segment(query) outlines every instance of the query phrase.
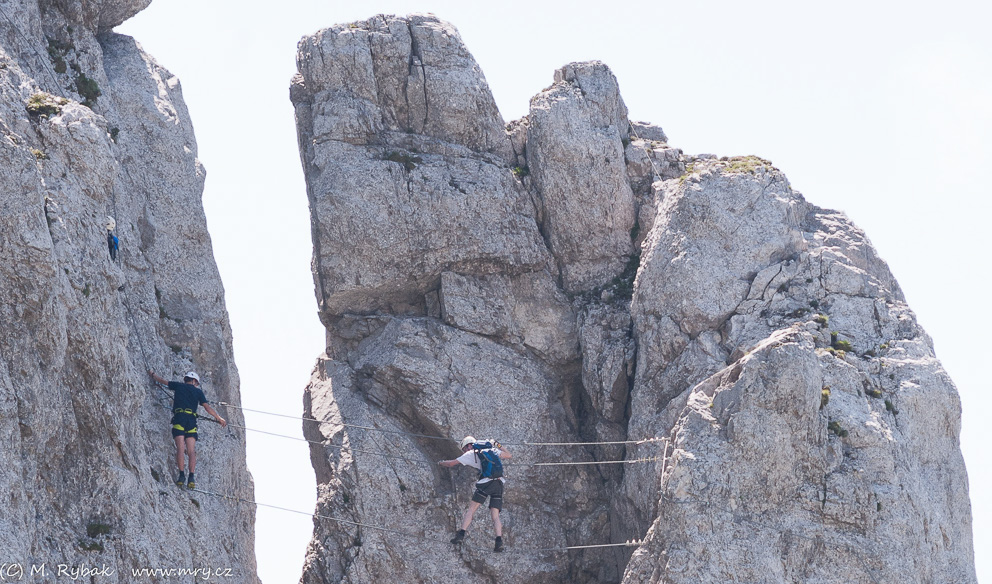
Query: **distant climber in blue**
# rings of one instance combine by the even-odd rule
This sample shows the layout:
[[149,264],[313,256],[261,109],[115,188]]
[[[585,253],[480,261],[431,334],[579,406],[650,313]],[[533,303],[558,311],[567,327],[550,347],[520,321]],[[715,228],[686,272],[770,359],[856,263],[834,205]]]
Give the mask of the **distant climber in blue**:
[[460,464],[476,468],[479,472],[471,502],[464,515],[460,528],[450,542],[454,544],[461,544],[478,508],[489,499],[489,507],[495,530],[495,552],[502,552],[504,548],[502,537],[502,524],[499,516],[503,505],[503,490],[504,482],[502,460],[513,457],[499,442],[492,440],[477,442],[473,436],[467,436],[459,442],[463,454],[456,459],[438,461],[440,466],[450,468]]
[[116,261],[119,249],[119,240],[113,233],[116,226],[116,222],[113,217],[108,216],[106,225],[107,231],[107,238],[108,250],[112,261]]
[[[200,379],[197,373],[192,371],[186,373],[182,382],[168,381],[149,370],[148,372],[155,382],[167,386],[169,390],[174,392],[173,415],[171,422],[173,435],[177,449],[176,460],[179,472],[176,481],[177,486],[194,489],[196,485],[194,475],[196,464],[195,444],[197,439],[197,412],[200,405],[220,423],[221,427],[226,427],[227,423],[209,404],[200,386]],[[187,480],[185,473],[185,459],[187,454],[189,459],[189,475]]]

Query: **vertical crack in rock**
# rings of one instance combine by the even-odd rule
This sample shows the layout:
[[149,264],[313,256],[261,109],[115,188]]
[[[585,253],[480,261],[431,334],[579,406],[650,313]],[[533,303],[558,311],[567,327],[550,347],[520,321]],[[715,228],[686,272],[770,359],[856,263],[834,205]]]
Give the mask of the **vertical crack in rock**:
[[[429,117],[429,105],[430,103],[426,81],[427,77],[424,58],[418,47],[418,43],[412,23],[408,23],[407,27],[410,38],[410,75],[417,73],[423,94],[423,121],[421,129],[427,128]],[[408,127],[413,130],[412,122]]]
[[[967,479],[958,444],[960,409],[957,394],[893,278],[862,232],[840,213],[811,205],[769,161],[753,156],[689,156],[670,146],[661,127],[629,120],[615,77],[602,62],[570,63],[555,72],[553,85],[533,98],[528,116],[505,126],[478,67],[451,25],[429,15],[385,16],[319,31],[301,41],[292,95],[314,227],[314,279],[328,343],[305,393],[308,438],[355,448],[310,447],[320,491],[318,510],[402,530],[411,538],[364,531],[358,547],[353,529],[316,524],[301,581],[305,584],[357,581],[603,583],[953,581],[975,583]],[[510,442],[503,536],[512,555],[492,553],[492,527],[484,510],[477,514],[464,547],[447,544],[467,504],[474,472],[437,467],[436,461],[457,457],[457,440],[467,434]],[[613,543],[642,538],[641,546],[562,553],[536,552],[549,547]],[[538,468],[525,463],[653,459],[656,463]],[[529,447],[522,443],[649,440],[621,445]],[[446,442],[345,427],[343,423],[452,438]],[[413,461],[385,460],[375,453],[396,454]]]

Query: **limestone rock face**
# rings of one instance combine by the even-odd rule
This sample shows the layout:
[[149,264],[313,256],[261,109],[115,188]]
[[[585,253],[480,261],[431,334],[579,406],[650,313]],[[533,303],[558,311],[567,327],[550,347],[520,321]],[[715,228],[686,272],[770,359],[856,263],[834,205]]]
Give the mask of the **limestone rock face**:
[[830,337],[816,325],[805,322],[773,333],[744,357],[669,404],[670,415],[676,420],[656,516],[646,539],[629,563],[624,582],[791,581],[852,582],[905,581],[975,582],[974,569],[970,552],[971,524],[961,460],[948,461],[946,452],[956,448],[959,423],[956,392],[923,343],[915,339],[896,340],[882,359],[865,367],[858,357],[849,362],[819,349]]
[[[647,508],[642,495],[644,481],[657,481],[657,474],[635,471],[624,475],[625,504],[617,512],[650,535],[628,565],[625,582],[688,582],[728,580],[866,582],[928,578],[938,581],[974,581],[970,515],[965,468],[958,446],[960,407],[955,389],[934,357],[929,339],[915,322],[894,279],[862,233],[840,214],[809,205],[766,160],[748,158],[695,161],[688,176],[663,184],[664,200],[648,238],[631,308],[640,344],[629,431],[634,435],[664,427],[671,441],[660,480],[661,498]],[[924,393],[928,406],[902,407],[902,399],[916,401]],[[906,525],[940,525],[911,535]]]
[[517,273],[543,269],[550,260],[542,242],[530,196],[505,168],[513,153],[502,120],[480,70],[452,26],[428,15],[406,18],[376,17],[358,26],[329,28],[301,41],[298,56],[299,71],[290,93],[297,112],[302,160],[307,171],[318,272],[318,298],[323,318],[346,311],[425,312],[424,293],[437,288],[441,272]]
[[[318,32],[299,43],[299,71],[291,88],[313,219],[315,285],[328,342],[305,393],[306,433],[318,482],[318,514],[301,582],[820,582],[975,582],[967,478],[958,445],[960,418],[958,396],[888,269],[862,232],[840,213],[810,205],[768,161],[755,157],[685,156],[655,124],[629,121],[615,78],[602,62],[568,64],[555,73],[553,85],[533,98],[529,115],[504,127],[480,72],[450,24],[420,16],[375,18]],[[467,434],[500,439],[512,453],[502,516],[507,553],[492,553],[491,522],[483,509],[460,547],[448,543],[469,501],[474,473],[468,468],[442,469],[435,462],[457,456],[457,440]],[[564,547],[641,540],[633,546],[564,551]],[[598,463],[548,467],[545,462]]]
[[[132,569],[207,567],[230,571],[239,582],[256,582],[252,507],[178,489],[173,485],[175,448],[170,434],[171,398],[148,382],[147,367],[173,379],[194,368],[201,374],[208,400],[239,403],[238,374],[233,360],[230,328],[200,200],[204,175],[178,81],[126,36],[96,33],[126,18],[148,3],[48,3],[9,2],[5,9],[11,20],[0,21],[0,180],[2,194],[0,261],[0,428],[6,443],[0,466],[0,486],[5,494],[0,545],[10,560],[28,566],[54,562],[110,568],[97,578],[107,582],[133,582]],[[245,466],[243,433],[201,421],[197,487],[252,500],[252,482]],[[108,251],[106,217],[113,216],[122,249],[114,262]],[[238,412],[220,412],[234,424],[244,425]]]
[[604,285],[623,271],[624,264],[633,251],[629,234],[635,223],[634,199],[624,160],[624,141],[628,141],[629,121],[615,78],[605,65],[596,62],[571,64],[555,72],[554,85],[532,98],[526,149],[529,170],[543,206],[548,244],[560,267],[564,290],[575,293]]

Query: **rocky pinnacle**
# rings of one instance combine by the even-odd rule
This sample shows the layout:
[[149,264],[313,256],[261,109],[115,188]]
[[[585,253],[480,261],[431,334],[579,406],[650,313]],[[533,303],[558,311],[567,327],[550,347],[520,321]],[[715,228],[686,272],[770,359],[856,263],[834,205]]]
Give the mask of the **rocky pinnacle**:
[[[312,218],[316,299],[328,339],[304,398],[307,438],[318,482],[317,512],[364,525],[316,522],[301,582],[697,583],[702,582],[975,582],[967,475],[959,447],[960,407],[957,393],[889,271],[864,234],[841,213],[811,205],[770,162],[755,156],[690,156],[671,146],[660,126],[630,120],[613,73],[602,62],[567,63],[532,100],[529,115],[505,125],[481,71],[452,25],[429,15],[377,17],[320,31],[301,40],[291,90]],[[448,544],[470,499],[473,470],[437,467],[437,460],[458,456],[457,441],[466,434],[503,440],[511,450],[503,516],[507,552],[493,554],[489,515],[480,511],[463,545]],[[624,445],[534,446],[531,442],[641,441]],[[563,551],[564,547],[630,542],[632,546]],[[631,464],[533,466],[542,462],[612,462]]]

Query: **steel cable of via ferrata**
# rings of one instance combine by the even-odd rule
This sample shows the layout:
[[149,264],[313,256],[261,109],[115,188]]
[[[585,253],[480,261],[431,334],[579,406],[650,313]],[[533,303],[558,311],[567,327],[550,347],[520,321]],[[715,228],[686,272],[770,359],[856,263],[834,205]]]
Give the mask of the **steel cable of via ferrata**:
[[[445,441],[449,442],[453,440],[448,437],[429,435],[398,430],[393,430],[340,422],[317,420],[319,419],[303,416],[297,416],[248,408],[224,402],[218,402],[217,405],[230,408],[234,408],[250,412],[292,419],[301,420],[305,422],[327,423],[347,428],[367,430],[384,433],[404,435],[413,437]],[[609,445],[637,445],[663,441],[666,438],[656,437],[646,439],[618,441],[580,442],[510,442],[500,441],[501,444],[508,446],[586,446]]]
[[[661,180],[662,176],[654,162],[653,158],[650,153],[646,153],[649,163],[655,175]],[[632,123],[629,123],[630,134],[632,134],[636,140],[643,141],[637,134],[634,128]]]
[[[315,445],[337,449],[343,452],[351,452],[413,462],[434,464],[434,461],[424,458],[414,458],[392,455],[381,452],[355,448],[347,445],[309,439],[252,428],[228,422],[227,426],[271,436],[305,442]],[[660,456],[631,459],[596,461],[535,462],[531,463],[523,462],[503,461],[507,467],[522,467],[527,466],[534,467],[557,466],[585,466],[609,464],[631,464],[658,461]],[[201,415],[200,419],[216,422],[217,421]]]
[[[318,513],[307,512],[280,506],[265,503],[261,503],[240,497],[213,492],[198,488],[188,490],[223,499],[249,504],[258,507],[263,507],[308,516],[314,519],[324,519],[347,525],[429,541],[450,545],[441,538],[429,536],[425,534],[418,534],[372,524],[335,517]],[[629,540],[622,543],[596,544],[565,546],[554,548],[539,548],[528,550],[508,550],[503,554],[510,555],[514,553],[523,554],[527,552],[534,553],[550,553],[600,548],[623,547],[635,547],[642,544],[643,540]]]
[[391,455],[380,452],[358,449],[342,444],[326,443],[326,442],[271,432],[239,425],[229,422],[228,426],[262,434],[305,442],[325,447],[333,448],[338,450],[385,457],[386,458],[397,459],[412,462],[422,463],[427,459],[417,459],[406,457]]
[[276,509],[283,511],[290,512],[333,521],[357,527],[361,527],[410,537],[421,538],[427,538],[424,536],[394,529],[345,519],[316,513],[311,513],[264,503],[260,503],[239,497],[204,490],[197,488],[189,489],[194,492],[199,492],[208,495],[225,499],[242,502],[258,506]]
[[43,56],[35,48],[34,44],[28,40],[17,25],[7,14],[0,5],[0,12],[9,23],[24,43],[26,45],[31,48],[31,49],[39,59],[46,70],[51,76],[55,87],[63,98],[68,99],[68,98],[63,91],[57,77]]

